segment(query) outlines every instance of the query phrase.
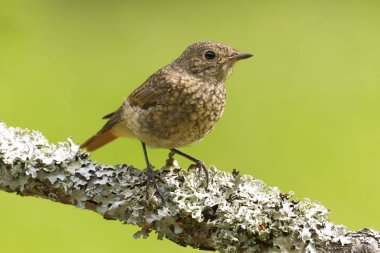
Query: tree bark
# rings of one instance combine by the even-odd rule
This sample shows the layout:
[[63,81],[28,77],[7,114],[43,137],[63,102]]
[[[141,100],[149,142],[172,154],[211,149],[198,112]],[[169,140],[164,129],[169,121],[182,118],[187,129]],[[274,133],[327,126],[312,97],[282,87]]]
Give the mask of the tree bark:
[[369,253],[380,252],[380,233],[371,229],[364,229],[356,232],[348,231],[345,226],[332,224],[327,217],[329,211],[319,203],[307,200],[299,201],[292,198],[293,193],[283,193],[276,187],[268,187],[260,180],[237,172],[229,173],[219,171],[212,166],[209,170],[211,180],[206,190],[204,174],[196,171],[190,172],[181,170],[173,159],[168,159],[166,166],[156,172],[156,184],[147,183],[147,176],[145,172],[128,165],[119,165],[115,166],[103,165],[89,159],[89,154],[80,150],[72,140],[51,145],[41,133],[24,129],[9,127],[0,122],[0,190],[17,193],[22,196],[31,196],[44,198],[97,212],[105,218],[139,226],[141,228],[134,237],[147,237],[153,229],[160,238],[166,238],[180,245],[207,250],[217,250],[221,252],[365,252]]

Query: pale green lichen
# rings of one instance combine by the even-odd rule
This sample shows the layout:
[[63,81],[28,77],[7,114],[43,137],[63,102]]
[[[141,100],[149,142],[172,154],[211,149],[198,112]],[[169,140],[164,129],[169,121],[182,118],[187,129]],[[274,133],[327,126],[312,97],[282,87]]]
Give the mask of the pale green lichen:
[[120,165],[114,167],[98,164],[88,159],[88,154],[81,151],[72,141],[50,144],[39,132],[9,127],[0,122],[0,189],[25,195],[29,195],[52,199],[56,201],[95,211],[107,218],[119,220],[129,224],[136,224],[142,228],[134,237],[146,236],[154,229],[160,238],[166,237],[181,245],[205,249],[215,249],[221,252],[321,252],[322,246],[331,245],[343,246],[353,242],[350,233],[345,227],[332,224],[327,217],[329,211],[319,203],[307,200],[299,201],[292,200],[292,193],[281,193],[278,188],[266,186],[263,182],[250,176],[241,176],[236,173],[220,172],[213,167],[209,169],[211,179],[207,189],[204,186],[204,175],[194,172],[179,171],[178,165],[175,160],[171,161],[173,169],[164,168],[157,172],[157,189],[151,185],[147,185],[147,178],[145,173],[130,166]]
[[[312,203],[308,199],[302,202],[290,200],[291,194],[282,194],[277,187],[268,187],[261,181],[248,176],[233,176],[232,174],[218,171],[214,168],[210,169],[212,180],[207,190],[198,186],[197,174],[186,174],[183,186],[176,189],[173,200],[180,209],[186,210],[190,213],[192,218],[199,222],[207,222],[208,229],[213,231],[213,240],[219,249],[235,252],[240,248],[243,241],[245,251],[254,252],[258,249],[257,245],[271,241],[275,241],[274,246],[282,247],[280,242],[293,242],[289,245],[285,244],[299,250],[298,245],[311,244],[317,240],[333,240],[337,238],[346,244],[350,240],[345,237],[347,230],[343,227],[331,225],[327,218],[329,211],[317,202]],[[212,218],[208,218],[204,214],[205,207],[214,207]],[[170,180],[167,184],[174,184]]]

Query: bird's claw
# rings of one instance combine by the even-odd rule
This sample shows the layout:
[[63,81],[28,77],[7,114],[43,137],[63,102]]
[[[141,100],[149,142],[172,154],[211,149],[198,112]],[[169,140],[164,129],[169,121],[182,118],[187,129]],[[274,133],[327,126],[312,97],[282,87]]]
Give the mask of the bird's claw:
[[174,155],[176,155],[172,152],[170,152],[167,161],[166,159],[166,163],[165,167],[167,168],[174,167],[179,167],[178,162],[178,161],[174,159]]
[[205,162],[199,161],[198,160],[195,164],[191,164],[188,169],[188,171],[190,171],[194,169],[198,169],[198,178],[199,176],[200,178],[202,170],[205,174],[206,180],[205,189],[207,190],[208,188],[210,175],[208,170],[204,163]]
[[152,196],[151,195],[151,193],[149,191],[150,188],[153,187],[155,191],[161,199],[163,202],[164,200],[163,196],[161,193],[158,187],[158,176],[154,172],[151,166],[150,166],[146,168],[147,178],[147,188],[148,197]]

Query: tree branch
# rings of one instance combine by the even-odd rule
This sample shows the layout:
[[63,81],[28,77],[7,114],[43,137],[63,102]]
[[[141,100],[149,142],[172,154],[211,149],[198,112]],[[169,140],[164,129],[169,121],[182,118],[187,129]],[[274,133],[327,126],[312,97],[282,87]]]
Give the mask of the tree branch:
[[146,237],[154,229],[160,238],[166,237],[179,245],[224,252],[380,252],[380,233],[370,229],[365,229],[355,232],[348,231],[344,226],[331,224],[327,217],[329,211],[318,202],[292,200],[292,193],[281,193],[278,188],[266,186],[263,182],[246,175],[242,176],[235,172],[231,174],[219,171],[215,167],[210,168],[211,181],[207,190],[203,186],[204,182],[196,172],[191,173],[180,170],[175,161],[169,161],[172,166],[167,165],[157,172],[157,187],[147,183],[147,176],[144,172],[127,165],[118,165],[114,167],[97,163],[88,159],[89,154],[82,152],[72,140],[51,145],[40,132],[10,127],[0,122],[0,189],[9,192],[15,192],[20,195],[40,197],[94,211],[108,219],[119,220],[125,223],[138,225],[141,229],[134,237]]

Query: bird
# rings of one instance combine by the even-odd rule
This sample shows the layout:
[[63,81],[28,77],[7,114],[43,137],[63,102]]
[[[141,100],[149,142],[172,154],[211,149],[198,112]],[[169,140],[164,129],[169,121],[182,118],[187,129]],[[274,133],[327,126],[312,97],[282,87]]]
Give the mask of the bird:
[[206,172],[208,186],[208,171],[202,161],[179,150],[178,148],[184,147],[201,140],[211,131],[223,113],[226,102],[226,91],[224,82],[231,73],[233,65],[238,61],[252,57],[252,54],[241,52],[228,45],[211,41],[193,43],[187,47],[178,58],[171,63],[161,68],[153,74],[124,100],[119,108],[103,117],[107,122],[99,131],[80,146],[91,152],[120,137],[129,137],[138,139],[141,143],[145,160],[147,166],[146,170],[149,178],[153,180],[154,176],[153,167],[149,161],[147,147],[169,149],[172,155],[177,154],[190,160]]

